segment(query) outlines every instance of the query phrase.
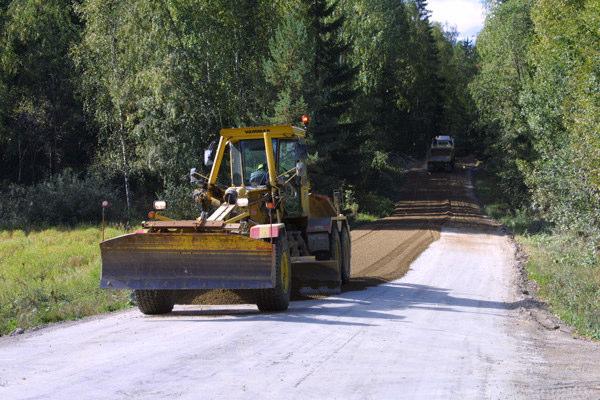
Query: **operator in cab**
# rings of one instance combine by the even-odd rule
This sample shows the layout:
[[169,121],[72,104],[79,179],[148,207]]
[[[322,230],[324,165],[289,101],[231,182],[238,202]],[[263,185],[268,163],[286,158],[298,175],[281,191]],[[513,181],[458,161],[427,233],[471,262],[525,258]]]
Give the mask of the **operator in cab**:
[[251,173],[250,178],[250,182],[251,186],[262,186],[267,184],[268,180],[268,173],[267,173],[265,165],[262,163],[257,166],[257,167],[255,171]]

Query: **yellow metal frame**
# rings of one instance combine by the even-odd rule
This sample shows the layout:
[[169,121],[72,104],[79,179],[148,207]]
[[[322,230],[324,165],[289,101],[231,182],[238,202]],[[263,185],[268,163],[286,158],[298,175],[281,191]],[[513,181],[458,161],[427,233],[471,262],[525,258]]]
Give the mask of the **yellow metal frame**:
[[249,212],[245,212],[229,219],[224,222],[226,224],[234,223],[239,221],[250,216]]
[[[214,162],[212,166],[208,182],[209,186],[216,184],[220,167],[222,163],[226,147],[230,143],[235,143],[241,140],[256,139],[263,139],[265,147],[268,168],[269,182],[274,195],[277,185],[276,156],[274,152],[272,141],[273,139],[292,138],[305,138],[305,130],[300,128],[289,125],[274,125],[272,126],[265,126],[221,129],[220,134],[220,138]],[[303,187],[301,195],[303,209],[307,211],[308,201],[308,188]],[[227,221],[227,223],[236,222],[244,217],[237,216]],[[276,214],[277,221],[281,221],[281,213],[277,209]]]
[[251,139],[263,139],[265,143],[270,185],[275,187],[277,178],[276,174],[275,159],[271,140],[279,138],[292,138],[296,137],[305,138],[305,130],[300,128],[289,125],[274,125],[272,126],[265,126],[221,129],[220,134],[220,138],[214,162],[212,166],[208,182],[209,186],[216,184],[220,167],[224,156],[226,147],[229,142],[235,143],[240,140]]
[[305,129],[300,128],[289,125],[274,125],[272,126],[244,127],[242,128],[229,128],[221,129],[220,136],[232,142],[236,142],[243,139],[262,139],[266,133],[271,139],[276,138],[305,137]]
[[216,183],[221,163],[224,155],[226,144],[226,140],[222,135],[219,142],[215,159],[212,166],[211,171],[208,182],[209,185],[213,185]]
[[264,132],[263,135],[264,142],[267,161],[269,178],[269,182],[272,187],[275,187],[277,184],[277,174],[275,156],[273,147],[272,143],[272,136],[268,132]]

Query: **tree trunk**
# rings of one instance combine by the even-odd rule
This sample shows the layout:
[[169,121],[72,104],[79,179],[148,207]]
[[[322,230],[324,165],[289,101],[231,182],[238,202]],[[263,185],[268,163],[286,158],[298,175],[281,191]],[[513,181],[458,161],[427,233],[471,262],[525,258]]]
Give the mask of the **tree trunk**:
[[131,211],[131,196],[129,184],[129,171],[127,159],[126,148],[122,130],[122,125],[119,131],[119,136],[121,147],[122,165],[122,169],[124,182],[124,186],[126,198],[127,220],[128,225],[130,221]]

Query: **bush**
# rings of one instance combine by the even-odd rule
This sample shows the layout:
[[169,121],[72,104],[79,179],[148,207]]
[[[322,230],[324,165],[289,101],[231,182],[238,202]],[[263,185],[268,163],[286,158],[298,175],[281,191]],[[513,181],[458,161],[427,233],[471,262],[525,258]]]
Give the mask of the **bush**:
[[386,197],[369,192],[360,196],[358,200],[359,206],[359,211],[381,217],[389,216],[393,212],[395,207],[393,201]]
[[[27,229],[61,225],[72,225],[84,223],[98,223],[101,218],[101,201],[108,200],[111,204],[120,203],[116,190],[106,181],[99,176],[90,174],[82,176],[66,169],[62,173],[53,176],[42,182],[29,186],[12,184],[0,192],[0,229]],[[118,209],[123,209],[123,207],[112,207]]]
[[164,214],[171,218],[178,219],[194,219],[198,217],[201,211],[199,206],[194,201],[192,197],[193,188],[189,183],[177,185],[170,184],[161,192],[157,194],[157,198],[167,202],[167,209]]

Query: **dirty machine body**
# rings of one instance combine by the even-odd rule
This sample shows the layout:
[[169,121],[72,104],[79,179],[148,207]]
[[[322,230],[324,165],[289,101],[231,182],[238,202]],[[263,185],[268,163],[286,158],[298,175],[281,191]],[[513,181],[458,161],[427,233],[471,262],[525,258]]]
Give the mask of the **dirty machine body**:
[[164,202],[155,202],[155,210],[149,213],[150,220],[142,222],[142,230],[104,241],[101,245],[102,266],[101,287],[134,289],[140,311],[150,314],[169,313],[175,304],[192,302],[196,294],[215,289],[234,291],[250,302],[255,302],[261,311],[279,311],[287,309],[292,291],[303,294],[324,293],[338,293],[350,277],[350,238],[347,218],[340,211],[341,200],[337,192],[332,198],[311,192],[306,166],[307,155],[303,129],[284,125],[245,128],[221,129],[218,147],[205,151],[205,164],[211,167],[209,176],[204,177],[192,169],[189,180],[193,186],[192,199],[198,204],[199,215],[196,219],[174,220],[167,217]]

